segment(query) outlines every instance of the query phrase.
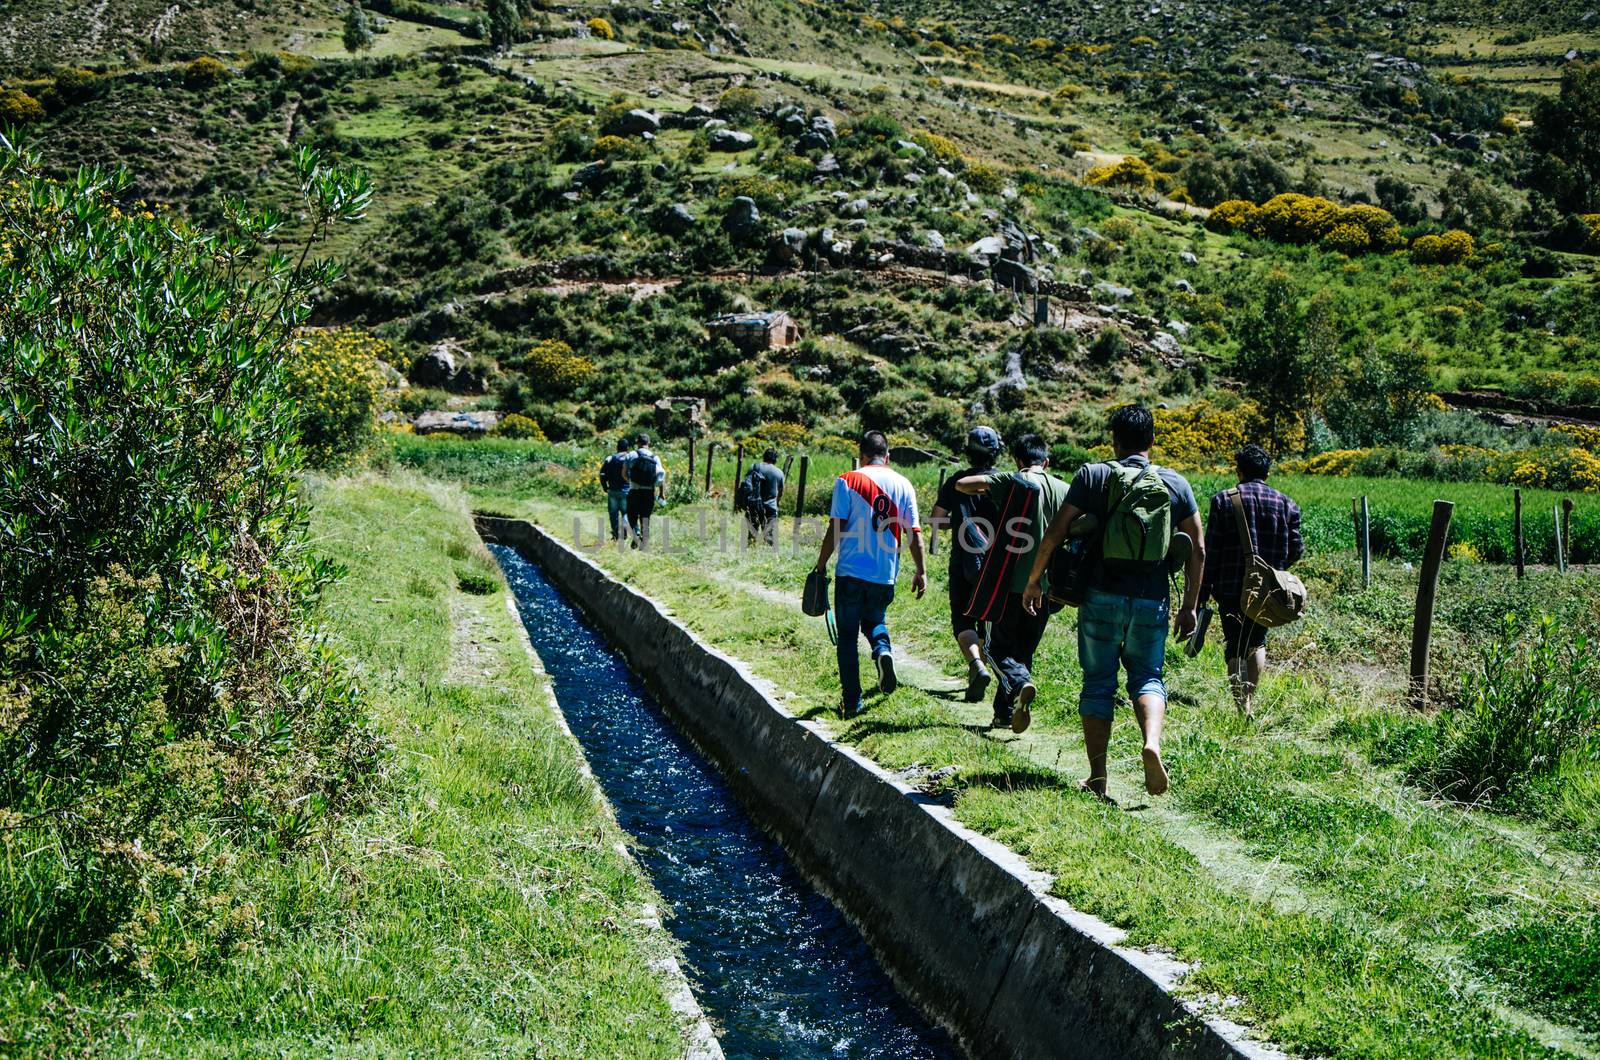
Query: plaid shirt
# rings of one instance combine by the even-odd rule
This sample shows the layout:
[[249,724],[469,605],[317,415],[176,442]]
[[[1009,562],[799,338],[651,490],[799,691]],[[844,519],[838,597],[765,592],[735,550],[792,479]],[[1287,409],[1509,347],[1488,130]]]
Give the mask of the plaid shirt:
[[[1301,513],[1296,503],[1261,480],[1251,480],[1240,484],[1246,518],[1257,553],[1275,569],[1286,569],[1302,556]],[[1224,489],[1213,496],[1206,528],[1206,557],[1200,599],[1214,598],[1223,609],[1237,609],[1246,567],[1246,553],[1228,495]]]

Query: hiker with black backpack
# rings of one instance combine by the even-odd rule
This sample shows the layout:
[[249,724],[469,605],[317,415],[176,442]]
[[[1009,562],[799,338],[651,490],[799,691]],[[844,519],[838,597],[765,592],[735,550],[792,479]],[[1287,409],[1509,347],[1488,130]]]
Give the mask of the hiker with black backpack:
[[[1261,446],[1251,442],[1234,454],[1239,485],[1213,495],[1207,525],[1206,560],[1200,598],[1216,600],[1224,637],[1224,654],[1230,687],[1240,712],[1248,715],[1266,662],[1266,647],[1269,624],[1283,624],[1272,616],[1257,612],[1246,590],[1254,556],[1272,573],[1283,572],[1303,555],[1300,509],[1290,498],[1266,484],[1272,458]],[[1287,587],[1291,598],[1298,586],[1299,609],[1303,609],[1304,591],[1297,578]]]
[[1146,789],[1152,795],[1164,794],[1169,781],[1160,752],[1167,698],[1163,677],[1169,618],[1169,553],[1179,532],[1187,537],[1184,595],[1175,625],[1180,637],[1194,631],[1205,556],[1201,524],[1192,488],[1180,473],[1150,464],[1149,455],[1155,438],[1152,411],[1137,404],[1116,409],[1110,423],[1115,460],[1081,466],[1069,486],[1066,501],[1049,526],[1035,556],[1023,603],[1031,611],[1045,609],[1044,580],[1051,560],[1080,514],[1094,515],[1100,528],[1090,550],[1088,587],[1078,608],[1078,657],[1084,675],[1079,704],[1090,774],[1081,787],[1106,798],[1107,752],[1114,713],[1119,670],[1126,669],[1128,693],[1144,736],[1142,759]]
[[778,506],[786,480],[782,470],[777,467],[778,451],[768,447],[760,460],[751,467],[737,487],[736,506],[746,516],[747,530],[746,544],[753,544],[759,533],[769,547],[774,545],[778,514]]
[[[984,624],[968,616],[967,609],[995,528],[998,512],[986,493],[969,493],[958,490],[955,484],[962,479],[993,474],[1002,446],[1000,434],[988,426],[976,426],[969,431],[964,450],[969,467],[943,483],[929,521],[930,530],[948,529],[950,535],[948,586],[952,631],[968,667],[966,702],[981,702],[992,677],[982,657]],[[930,552],[934,541],[930,534]]]
[[635,549],[648,546],[649,525],[658,498],[664,502],[665,471],[661,460],[649,447],[650,440],[647,434],[641,432],[635,440],[636,448],[629,456],[627,464],[627,476],[629,487],[626,498],[628,521],[634,536],[630,546]]
[[989,650],[998,679],[990,727],[1007,728],[1018,734],[1028,730],[1036,687],[1032,678],[1033,658],[1048,623],[1049,608],[1026,609],[1022,598],[1031,576],[1033,556],[1046,529],[1067,499],[1068,484],[1047,472],[1049,448],[1038,434],[1028,434],[1015,441],[1010,450],[1019,470],[1003,474],[992,473],[960,478],[955,488],[963,494],[987,496],[998,510],[995,533],[966,607],[966,615],[989,622]]
[[599,473],[600,487],[606,492],[611,541],[618,541],[625,526],[629,485],[627,471],[630,454],[630,440],[625,436],[618,440],[616,450],[603,461]]

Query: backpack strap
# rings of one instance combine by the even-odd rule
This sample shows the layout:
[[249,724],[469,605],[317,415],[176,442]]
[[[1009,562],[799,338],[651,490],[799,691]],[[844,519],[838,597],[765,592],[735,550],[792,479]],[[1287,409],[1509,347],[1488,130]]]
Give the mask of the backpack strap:
[[1245,550],[1247,557],[1255,555],[1255,548],[1252,535],[1243,508],[1242,491],[1236,487],[1227,492],[1234,513],[1239,536]]

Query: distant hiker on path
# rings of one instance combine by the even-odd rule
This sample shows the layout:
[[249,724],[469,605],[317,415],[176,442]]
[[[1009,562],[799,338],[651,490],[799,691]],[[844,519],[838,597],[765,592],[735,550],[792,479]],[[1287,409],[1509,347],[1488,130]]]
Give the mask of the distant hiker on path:
[[1167,698],[1163,677],[1169,614],[1168,555],[1174,530],[1187,534],[1193,546],[1185,562],[1185,593],[1176,624],[1180,637],[1194,630],[1205,553],[1196,502],[1190,484],[1176,472],[1149,463],[1154,437],[1153,413],[1141,405],[1128,405],[1115,410],[1110,423],[1115,460],[1082,466],[1071,481],[1065,504],[1053,519],[1036,554],[1024,601],[1029,610],[1044,609],[1044,579],[1052,554],[1061,545],[1073,520],[1082,512],[1095,515],[1099,523],[1098,555],[1078,617],[1078,657],[1084,675],[1079,707],[1090,769],[1082,788],[1106,797],[1107,749],[1113,720],[1119,667],[1127,671],[1127,689],[1144,736],[1142,758],[1147,792],[1156,796],[1166,791],[1169,782],[1160,751]]
[[649,447],[650,438],[646,433],[640,433],[635,440],[636,448],[628,457],[627,469],[628,489],[626,499],[628,521],[634,535],[631,548],[648,547],[650,521],[658,498],[664,501],[665,470],[661,460]]
[[749,469],[742,484],[745,494],[745,512],[747,523],[747,544],[752,544],[759,533],[768,546],[774,545],[780,499],[786,482],[785,474],[775,465],[779,455],[775,448],[767,448],[761,459]]
[[618,440],[616,451],[604,460],[599,471],[600,487],[606,492],[611,541],[618,541],[626,526],[627,512],[627,497],[629,486],[627,474],[630,444],[626,436]]
[[969,669],[966,702],[980,702],[992,678],[982,658],[983,624],[966,614],[985,554],[996,528],[997,509],[984,492],[968,493],[956,489],[956,483],[962,479],[993,474],[1002,446],[1000,434],[988,426],[977,426],[968,433],[964,453],[970,466],[945,482],[939,493],[930,520],[930,532],[949,527],[949,563],[948,586],[952,631]]
[[[1230,686],[1239,709],[1248,714],[1266,662],[1267,629],[1244,616],[1240,602],[1249,558],[1230,499],[1231,489],[1213,495],[1206,530],[1206,559],[1200,599],[1215,599],[1224,635],[1224,652]],[[1295,502],[1266,483],[1272,460],[1264,448],[1254,443],[1243,446],[1235,456],[1243,514],[1256,552],[1272,568],[1284,571],[1302,556],[1301,513]]]
[[841,687],[841,716],[851,717],[861,710],[857,633],[869,641],[882,693],[891,693],[898,685],[885,615],[893,599],[902,546],[908,546],[915,566],[912,586],[919,599],[926,590],[925,562],[915,490],[903,476],[889,469],[888,441],[880,431],[869,431],[863,436],[859,451],[862,467],[839,476],[834,485],[828,526],[821,543],[816,569],[823,572],[837,548],[835,609],[838,631],[837,658]]
[[[959,479],[955,486],[962,494],[986,496],[999,510],[994,539],[967,606],[967,614],[981,616],[990,623],[989,651],[999,677],[991,726],[1023,733],[1031,723],[1031,705],[1037,691],[1032,678],[1033,659],[1049,619],[1048,607],[1024,608],[1023,595],[1029,585],[1034,556],[1044,533],[1067,500],[1068,484],[1047,472],[1049,447],[1038,434],[1028,434],[1017,440],[1010,449],[1019,470],[1013,473],[978,475]],[[1048,591],[1048,579],[1042,579],[1043,591]]]

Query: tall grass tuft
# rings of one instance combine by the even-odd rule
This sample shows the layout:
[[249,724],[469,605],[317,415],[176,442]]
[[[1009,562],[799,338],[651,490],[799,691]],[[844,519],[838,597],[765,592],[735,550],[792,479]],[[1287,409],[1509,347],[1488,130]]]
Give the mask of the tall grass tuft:
[[1487,647],[1478,671],[1467,676],[1462,703],[1438,718],[1438,755],[1419,768],[1423,778],[1449,798],[1473,802],[1493,802],[1513,807],[1533,793],[1536,780],[1566,770],[1587,770],[1600,761],[1600,659],[1584,635],[1571,635],[1550,616],[1541,616],[1529,631],[1515,615],[1507,615],[1501,636]]

